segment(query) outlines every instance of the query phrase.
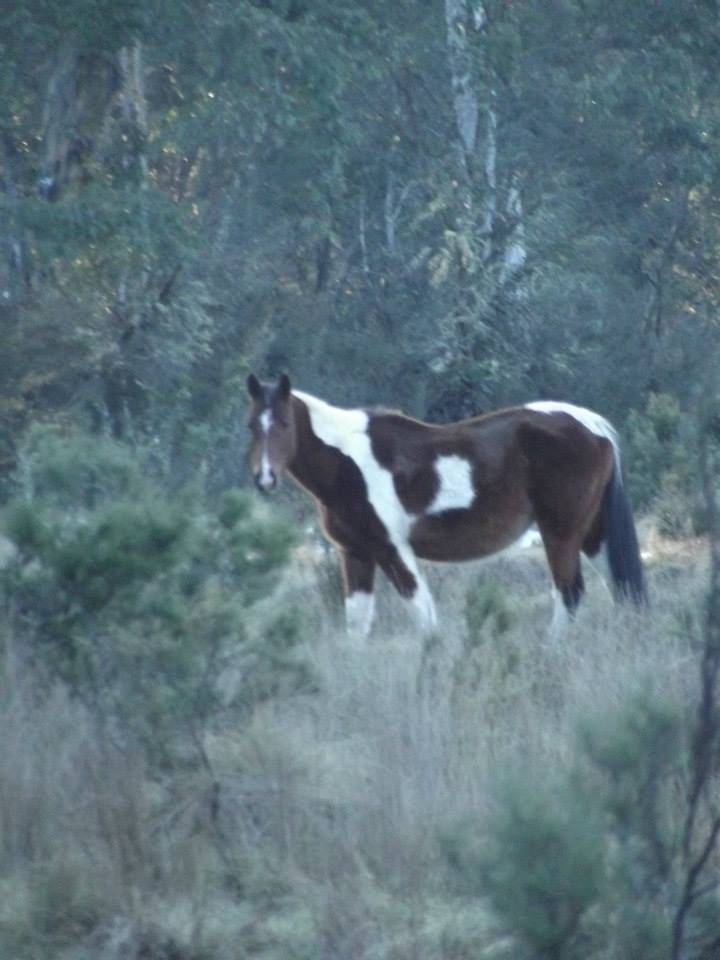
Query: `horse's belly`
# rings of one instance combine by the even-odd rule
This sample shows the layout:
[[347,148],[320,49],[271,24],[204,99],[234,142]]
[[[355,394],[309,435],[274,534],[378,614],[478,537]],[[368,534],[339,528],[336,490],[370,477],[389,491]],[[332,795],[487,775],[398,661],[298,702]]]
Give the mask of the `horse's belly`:
[[472,510],[450,510],[434,516],[425,516],[418,519],[411,530],[410,543],[416,555],[422,559],[455,562],[483,558],[504,549],[519,539],[532,523],[532,517],[529,510],[512,516],[480,517]]

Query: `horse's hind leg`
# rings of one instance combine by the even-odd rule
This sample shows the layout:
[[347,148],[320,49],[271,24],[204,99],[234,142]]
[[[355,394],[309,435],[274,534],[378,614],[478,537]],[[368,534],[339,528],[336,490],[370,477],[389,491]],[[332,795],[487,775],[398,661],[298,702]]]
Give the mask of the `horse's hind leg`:
[[341,553],[343,576],[346,624],[349,633],[364,638],[369,635],[373,623],[375,608],[374,587],[375,563],[371,558],[343,549]]
[[555,588],[553,617],[550,630],[551,637],[556,640],[561,637],[577,609],[585,588],[581,567],[579,545],[575,539],[567,540],[561,539],[543,530],[539,524]]

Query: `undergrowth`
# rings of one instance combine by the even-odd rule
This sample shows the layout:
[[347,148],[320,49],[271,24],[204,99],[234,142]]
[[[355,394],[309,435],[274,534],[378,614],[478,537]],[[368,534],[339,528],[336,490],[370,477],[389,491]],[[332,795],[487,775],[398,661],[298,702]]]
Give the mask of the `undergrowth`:
[[[27,451],[14,499],[5,510],[0,570],[3,638],[0,686],[0,956],[20,960],[331,960],[500,960],[651,960],[669,957],[674,919],[687,887],[688,868],[704,851],[687,840],[687,783],[692,779],[707,563],[696,552],[649,563],[651,610],[615,607],[598,576],[588,574],[588,596],[563,642],[547,640],[551,604],[547,570],[540,550],[483,564],[429,570],[442,624],[433,637],[420,638],[402,602],[381,582],[378,625],[366,642],[348,638],[341,629],[336,558],[308,544],[297,545],[285,520],[237,491],[209,505],[190,491],[163,498],[137,462],[110,445],[72,456],[64,442],[48,436]],[[708,960],[720,921],[716,851],[711,847],[687,907],[687,960]],[[693,808],[693,836],[701,840],[712,821],[712,779]]]

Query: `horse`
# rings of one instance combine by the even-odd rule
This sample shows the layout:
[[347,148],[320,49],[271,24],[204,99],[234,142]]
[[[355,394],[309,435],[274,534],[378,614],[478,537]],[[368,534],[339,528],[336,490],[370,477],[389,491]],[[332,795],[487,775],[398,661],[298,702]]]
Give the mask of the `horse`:
[[605,574],[617,599],[628,598],[641,608],[648,601],[633,515],[623,478],[618,437],[612,425],[599,414],[567,403],[544,401],[510,407],[448,424],[429,424],[397,412],[369,409],[343,409],[293,387],[284,373],[275,384],[261,383],[253,373],[247,379],[249,398],[250,461],[256,487],[265,495],[274,492],[286,471],[315,498],[326,536],[337,548],[341,559],[347,627],[352,633],[367,637],[373,623],[375,572],[380,568],[400,595],[411,602],[425,631],[437,627],[437,608],[417,560],[460,562],[489,556],[517,542],[535,523],[543,543],[554,586],[554,608],[550,635],[559,636],[576,612],[584,590],[580,553],[604,562]]

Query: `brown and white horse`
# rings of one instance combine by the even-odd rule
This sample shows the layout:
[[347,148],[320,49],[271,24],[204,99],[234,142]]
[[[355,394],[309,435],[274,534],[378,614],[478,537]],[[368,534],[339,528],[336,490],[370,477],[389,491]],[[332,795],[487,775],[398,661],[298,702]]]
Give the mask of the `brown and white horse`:
[[316,498],[325,532],[339,550],[343,568],[347,621],[350,629],[365,636],[371,628],[374,609],[373,584],[378,566],[402,596],[412,601],[425,628],[436,626],[435,604],[416,560],[461,561],[488,556],[516,542],[533,523],[539,528],[556,590],[552,632],[557,634],[578,606],[584,587],[579,553],[604,558],[616,597],[628,597],[641,607],[647,600],[632,510],[624,489],[617,436],[611,424],[596,413],[564,403],[540,402],[505,409],[447,425],[431,425],[394,412],[338,408],[292,387],[284,374],[275,385],[263,384],[252,374],[247,383],[252,403],[248,422],[252,437],[250,455],[255,484],[264,494],[273,491],[286,470]]

